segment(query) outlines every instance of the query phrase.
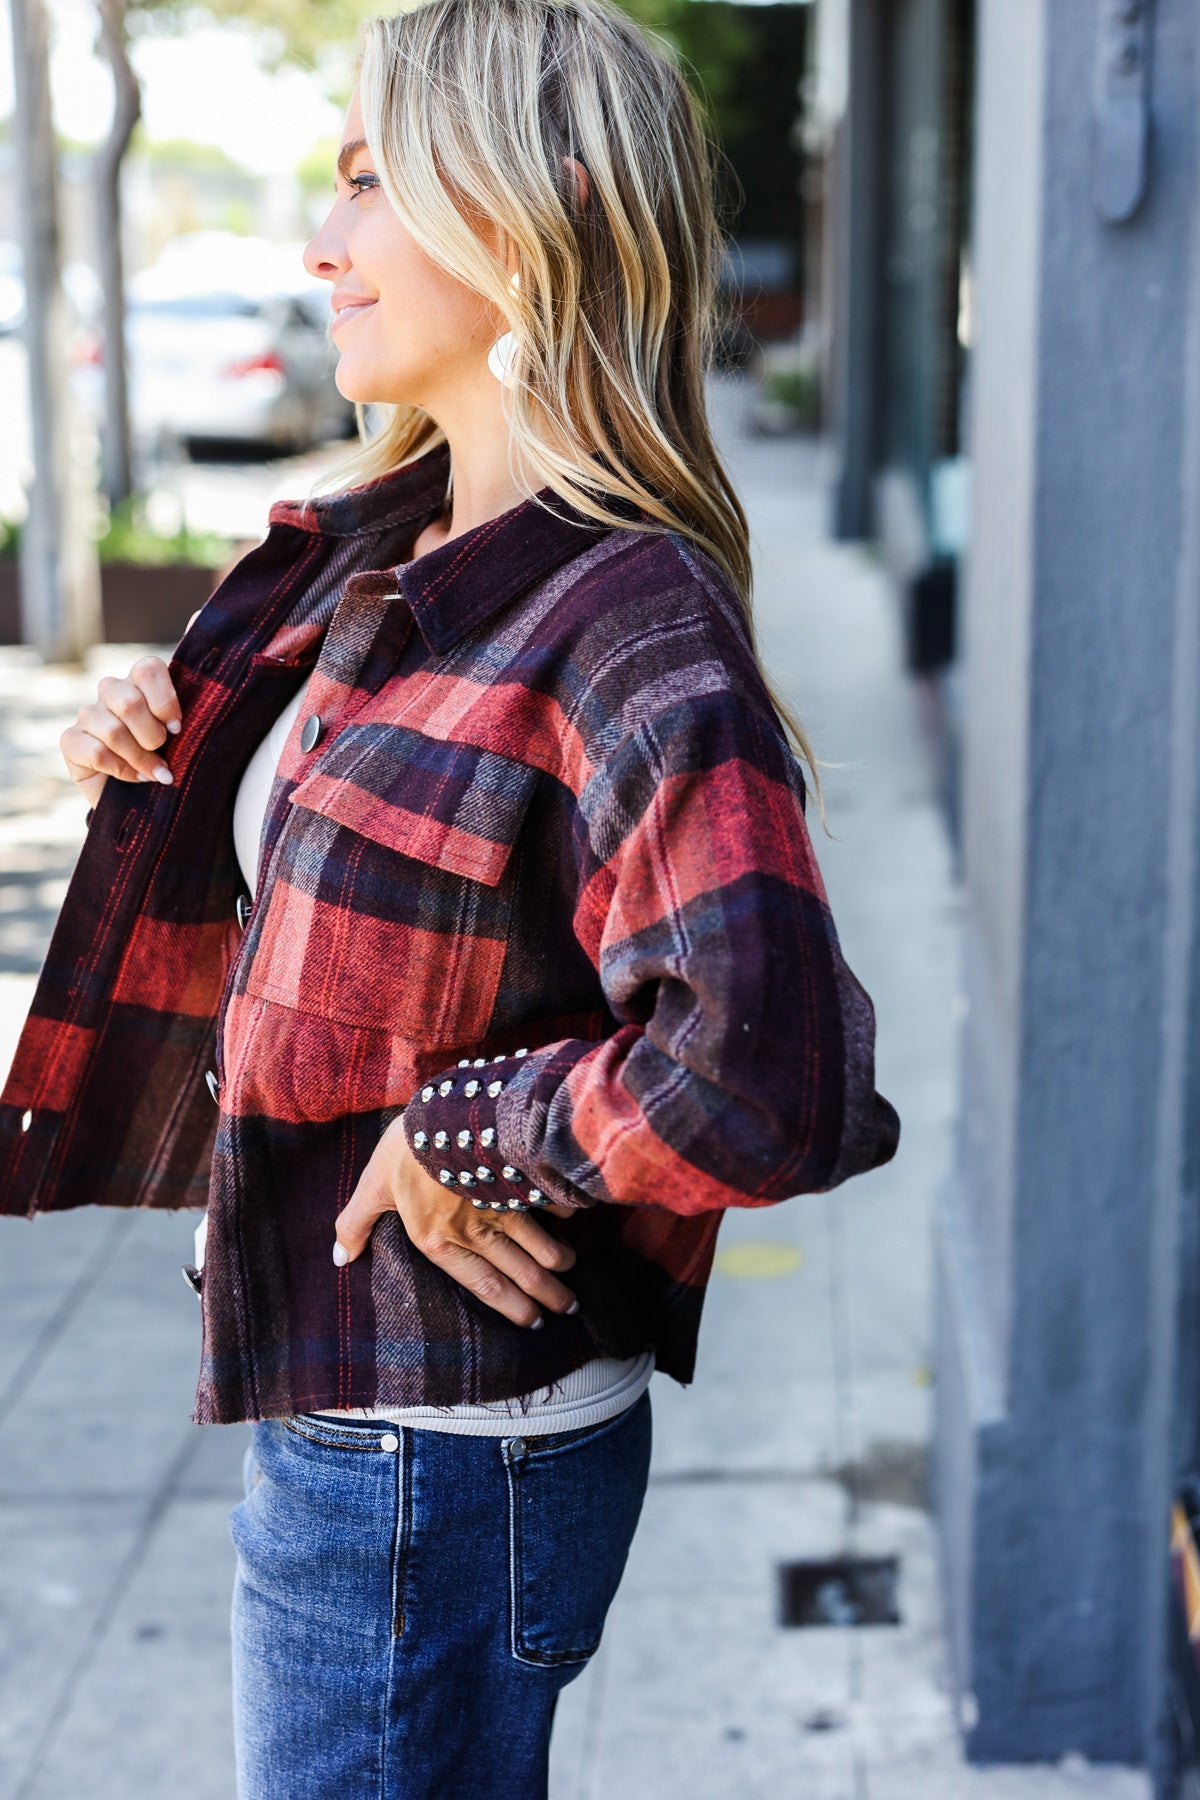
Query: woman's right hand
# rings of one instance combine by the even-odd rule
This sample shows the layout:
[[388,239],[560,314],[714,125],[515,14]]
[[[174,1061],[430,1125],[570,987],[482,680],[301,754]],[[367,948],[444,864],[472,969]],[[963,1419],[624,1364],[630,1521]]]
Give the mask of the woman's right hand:
[[109,775],[125,781],[157,780],[169,785],[173,780],[170,770],[154,752],[181,727],[181,708],[165,661],[152,655],[139,658],[126,678],[106,676],[99,681],[97,700],[79,708],[75,722],[60,736],[60,746],[71,778],[94,807]]

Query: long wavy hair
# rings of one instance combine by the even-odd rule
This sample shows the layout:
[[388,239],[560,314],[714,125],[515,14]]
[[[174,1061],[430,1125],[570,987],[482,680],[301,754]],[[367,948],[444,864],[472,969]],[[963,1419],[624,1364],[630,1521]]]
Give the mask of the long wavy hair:
[[[761,667],[752,608],[752,564],[747,519],[709,430],[704,384],[723,328],[719,275],[728,242],[715,208],[715,158],[696,103],[670,52],[610,0],[403,0],[405,11],[362,21],[359,82],[365,136],[384,195],[429,259],[493,304],[514,335],[516,377],[508,399],[510,472],[518,491],[537,496],[511,469],[517,452],[523,469],[588,518],[627,529],[677,532],[709,556],[730,582],[780,723],[811,772],[822,823],[826,824],[816,757],[800,721]],[[439,425],[419,406],[373,406],[373,432],[359,407],[360,445],[328,478],[342,487],[377,479],[445,440]],[[591,190],[581,205],[565,156],[583,163]],[[644,510],[645,524],[605,507],[610,497]]]

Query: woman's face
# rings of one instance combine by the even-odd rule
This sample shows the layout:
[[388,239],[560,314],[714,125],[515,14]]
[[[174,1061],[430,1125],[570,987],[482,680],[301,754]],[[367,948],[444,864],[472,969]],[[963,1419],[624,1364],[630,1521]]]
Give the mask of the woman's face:
[[500,329],[484,299],[443,271],[424,254],[388,204],[365,144],[357,90],[348,109],[338,163],[334,202],[324,222],[306,247],[303,263],[310,274],[331,281],[332,337],[340,355],[335,378],[339,392],[352,401],[419,405],[435,413],[446,394],[493,381],[485,358]]

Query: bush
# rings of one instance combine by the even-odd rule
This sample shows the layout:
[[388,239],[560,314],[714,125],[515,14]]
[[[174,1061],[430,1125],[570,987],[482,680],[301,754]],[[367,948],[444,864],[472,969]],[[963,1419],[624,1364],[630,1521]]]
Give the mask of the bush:
[[[173,535],[155,531],[145,522],[143,501],[136,496],[112,510],[95,534],[99,561],[103,564],[117,562],[153,566],[183,565],[216,568],[224,567],[233,552],[233,541],[217,534],[192,532],[182,525]],[[0,557],[16,557],[19,553],[23,521],[0,518]]]
[[818,378],[815,370],[800,367],[770,371],[764,376],[763,387],[769,398],[788,408],[797,415],[797,422],[807,427],[814,427],[820,422],[820,398]]
[[100,563],[121,562],[158,566],[186,564],[210,567],[222,567],[232,552],[232,541],[216,534],[192,532],[183,525],[172,535],[154,531],[145,520],[143,499],[135,495],[112,509],[96,539]]

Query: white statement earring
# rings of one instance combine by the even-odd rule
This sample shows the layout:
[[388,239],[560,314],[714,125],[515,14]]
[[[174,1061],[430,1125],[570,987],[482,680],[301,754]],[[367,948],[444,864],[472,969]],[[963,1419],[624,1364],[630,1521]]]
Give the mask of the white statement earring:
[[[513,333],[509,330],[495,341],[488,354],[488,367],[498,381],[503,385],[511,388],[515,383],[514,365],[515,361],[515,341]],[[518,271],[514,271],[510,277],[510,285],[515,288],[519,285]]]

